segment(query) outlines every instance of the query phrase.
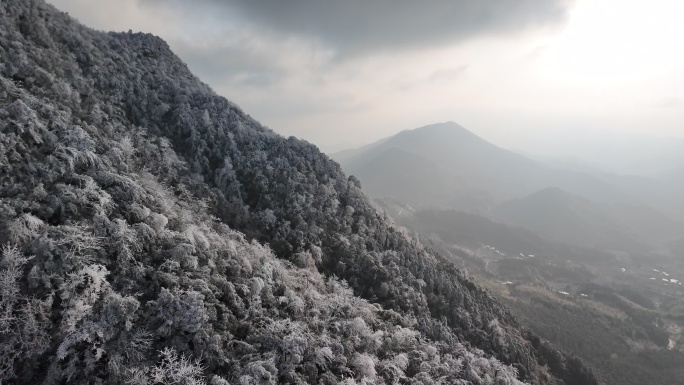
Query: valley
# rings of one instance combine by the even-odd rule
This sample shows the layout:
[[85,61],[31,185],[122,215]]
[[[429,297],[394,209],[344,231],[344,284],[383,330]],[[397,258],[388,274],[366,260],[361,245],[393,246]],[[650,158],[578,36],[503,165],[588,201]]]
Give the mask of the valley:
[[[681,310],[684,305],[684,257],[676,247],[684,233],[682,224],[636,198],[625,192],[614,201],[593,196],[594,201],[576,193],[569,193],[556,186],[556,179],[547,179],[548,186],[518,199],[511,190],[499,189],[499,200],[488,200],[487,204],[462,205],[424,195],[422,199],[402,201],[402,191],[379,195],[373,186],[368,190],[390,217],[424,243],[448,255],[477,281],[502,300],[521,321],[541,336],[584,359],[596,371],[598,378],[609,384],[678,384],[684,373],[684,348],[681,334],[684,318]],[[483,180],[493,180],[494,176],[483,168],[471,168],[483,154],[460,155],[450,168],[461,175],[465,186],[475,185]],[[384,186],[395,178],[395,170],[389,166],[361,180],[361,185]],[[432,143],[445,143],[452,134],[427,127],[412,134],[424,133]],[[451,202],[464,202],[456,189],[443,190],[442,180],[428,181],[433,190],[450,191]],[[419,146],[406,145],[403,152],[434,153]],[[521,185],[531,190],[538,187],[521,172]],[[502,162],[498,167],[515,176],[517,171]],[[606,177],[602,189],[616,189]],[[576,182],[590,176],[573,174]],[[394,142],[393,138],[382,140],[382,146]],[[478,175],[472,179],[466,176],[469,170]],[[342,159],[351,165],[357,167],[353,160]],[[426,164],[422,162],[410,165],[418,167]],[[366,169],[360,169],[360,175],[365,175]],[[427,169],[423,176],[431,175]]]
[[[625,146],[586,141],[598,119],[575,133],[575,115],[595,108],[602,111],[608,106],[584,95],[570,97],[536,77],[559,50],[551,37],[579,15],[568,1],[390,3],[201,1],[197,2],[40,0],[1,0],[0,5],[0,384],[261,385],[289,384],[398,385],[684,385],[684,163],[678,139],[636,140],[637,155],[612,153]],[[443,115],[465,117],[518,144],[570,130],[576,145],[595,147],[594,159],[528,155],[498,146],[451,120],[398,132],[397,124],[441,120]],[[375,137],[371,144],[326,155],[311,137],[336,145]],[[666,90],[639,104],[676,111],[679,100]],[[632,130],[646,122],[626,116]],[[638,110],[636,102],[623,100],[621,105]],[[552,126],[528,129],[523,123]],[[598,164],[605,154],[611,162]]]
[[579,360],[520,326],[518,318],[446,256],[433,251],[395,225],[364,193],[357,178],[345,174],[339,165],[310,143],[273,132],[198,79],[163,39],[147,33],[96,31],[42,0],[0,1],[0,341],[0,383],[5,384],[247,384],[487,384],[599,385],[592,372]]

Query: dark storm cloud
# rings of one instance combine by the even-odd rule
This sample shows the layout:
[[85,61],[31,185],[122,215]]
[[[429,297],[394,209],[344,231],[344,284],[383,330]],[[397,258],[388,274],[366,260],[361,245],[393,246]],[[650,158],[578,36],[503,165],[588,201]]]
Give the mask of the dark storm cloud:
[[[408,51],[446,45],[476,37],[516,32],[536,27],[564,25],[571,0],[352,0],[200,0],[190,2],[183,0],[134,0],[150,13],[162,10],[173,11],[185,33],[185,37],[172,42],[174,49],[187,61],[191,68],[212,84],[259,87],[270,89],[303,73],[316,73],[323,69],[344,66],[348,59],[371,56],[380,52]],[[447,84],[461,76],[466,67],[441,68],[428,79],[431,83]]]
[[350,52],[364,52],[376,50],[388,50],[432,46],[459,41],[477,36],[516,32],[532,27],[561,25],[565,22],[572,0],[423,0],[343,0],[202,0],[205,2],[267,30],[315,39],[339,51]]

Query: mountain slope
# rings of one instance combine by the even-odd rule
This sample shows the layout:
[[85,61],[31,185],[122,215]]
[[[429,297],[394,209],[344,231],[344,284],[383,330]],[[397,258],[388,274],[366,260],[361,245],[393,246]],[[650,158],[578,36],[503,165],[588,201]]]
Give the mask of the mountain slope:
[[145,34],[97,32],[82,26],[42,1],[7,1],[0,3],[0,133],[0,216],[1,272],[0,377],[4,382],[43,383],[224,383],[422,383],[434,379],[446,383],[517,383],[518,379],[541,384],[592,384],[596,380],[578,360],[568,357],[522,328],[506,309],[451,264],[403,235],[375,210],[356,182],[310,144],[274,134],[196,79],[161,39]]
[[[368,168],[368,163],[379,153],[393,147],[422,157],[450,172],[452,180],[455,177],[468,183],[461,189],[471,195],[485,191],[491,195],[490,204],[520,196],[548,187],[557,187],[599,201],[632,201],[634,200],[610,184],[588,174],[553,168],[515,153],[498,147],[477,136],[452,121],[401,132],[394,136],[380,141],[356,151],[349,151],[333,155],[351,175],[359,175],[362,183],[372,191],[378,186],[394,183],[392,177],[401,171],[387,167],[384,178],[370,179],[363,179],[364,170]],[[445,185],[442,180],[438,179],[429,184],[430,189],[438,191],[448,191],[449,186]],[[430,200],[423,200],[422,205],[430,206]]]
[[[589,174],[614,186],[652,208],[658,211],[658,213],[643,213],[650,216],[655,215],[659,216],[666,222],[671,223],[673,218],[680,223],[684,222],[684,204],[680,198],[684,193],[684,167],[676,168],[677,162],[669,164],[661,164],[661,172],[650,176],[639,176],[636,170],[631,173],[626,172],[622,174],[612,173],[600,165],[571,158],[534,157],[542,162],[553,166],[557,168]],[[635,205],[623,201],[622,205]],[[610,151],[604,150],[608,154]],[[668,218],[663,218],[664,214]],[[674,169],[668,172],[670,168]]]
[[419,211],[411,220],[411,228],[422,228],[425,234],[436,234],[443,240],[475,250],[483,245],[490,245],[510,255],[517,255],[521,253],[538,255],[555,251],[554,247],[547,241],[531,231],[518,227],[511,227],[497,222],[485,217],[473,214],[449,210]]
[[[446,170],[422,156],[393,147],[377,152],[373,152],[371,157],[363,162],[362,167],[357,168],[352,165],[350,168],[356,170],[354,176],[370,183],[362,185],[365,192],[372,196],[390,197],[409,204],[418,205],[425,201],[436,202],[443,202],[451,206],[458,205],[457,197],[466,197],[468,190],[466,183]],[[441,189],[433,189],[435,180],[440,180]],[[375,183],[371,181],[381,181],[384,183]]]
[[637,236],[607,212],[588,200],[555,188],[548,188],[525,197],[505,202],[497,206],[493,211],[496,215],[518,225],[523,226],[556,241],[605,249],[610,249],[630,251],[646,250],[645,246],[636,240]]

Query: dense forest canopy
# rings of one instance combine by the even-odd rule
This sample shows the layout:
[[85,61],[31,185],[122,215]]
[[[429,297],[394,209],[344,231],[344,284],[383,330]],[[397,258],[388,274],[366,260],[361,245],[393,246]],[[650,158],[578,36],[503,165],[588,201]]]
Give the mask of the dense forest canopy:
[[40,0],[3,0],[0,6],[0,150],[0,383],[256,384],[281,383],[521,384],[591,384],[597,382],[579,360],[565,355],[520,326],[510,312],[451,263],[405,235],[364,196],[357,179],[345,176],[337,165],[309,143],[275,134],[198,80],[158,37],[139,33],[104,33],[89,29]]

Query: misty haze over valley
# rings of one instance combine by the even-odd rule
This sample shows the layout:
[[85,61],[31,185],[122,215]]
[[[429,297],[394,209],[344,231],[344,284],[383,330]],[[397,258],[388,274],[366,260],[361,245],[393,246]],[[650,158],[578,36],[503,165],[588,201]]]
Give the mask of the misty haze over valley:
[[684,384],[684,65],[682,5],[668,1],[569,0],[384,2],[199,0],[195,2],[131,0],[1,0],[0,5],[0,384],[212,384],[354,384],[601,385]]
[[[449,255],[513,309],[519,318],[542,336],[588,361],[602,377],[613,383],[643,383],[657,376],[670,381],[679,375],[682,365],[681,327],[684,292],[684,227],[682,178],[677,176],[677,163],[661,163],[662,173],[614,173],[588,162],[534,159],[493,145],[454,122],[445,122],[405,131],[362,147],[331,154],[347,172],[358,177],[364,190],[401,225],[414,232],[416,237]],[[651,360],[662,360],[662,352],[668,352],[670,361],[658,361],[657,371]],[[667,145],[660,152],[666,157]]]

